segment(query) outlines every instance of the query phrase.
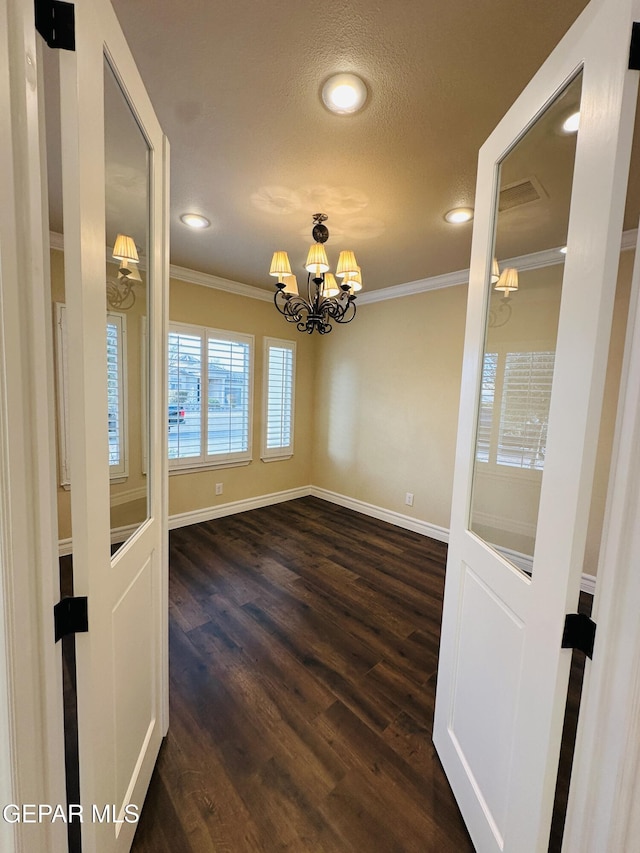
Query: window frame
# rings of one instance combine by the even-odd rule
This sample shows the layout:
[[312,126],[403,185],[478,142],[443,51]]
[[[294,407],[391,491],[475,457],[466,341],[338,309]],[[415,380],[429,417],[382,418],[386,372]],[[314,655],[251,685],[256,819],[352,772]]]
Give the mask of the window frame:
[[[271,337],[265,337],[263,343],[263,394],[262,417],[262,444],[261,459],[265,462],[280,461],[290,459],[294,453],[295,416],[296,376],[296,342],[292,340],[282,339]],[[270,448],[268,446],[269,412],[270,382],[270,349],[281,349],[288,350],[291,354],[291,375],[290,379],[291,389],[289,420],[289,430],[290,440],[288,444]]]
[[[167,390],[169,394],[170,368],[168,361],[169,351],[169,334],[180,334],[200,338],[201,365],[200,380],[200,454],[196,456],[170,458],[169,453],[169,434],[167,430],[167,454],[170,475],[198,470],[205,470],[249,465],[253,460],[252,452],[254,379],[255,335],[178,322],[170,322],[167,335]],[[203,391],[206,379],[207,392],[209,381],[209,365],[208,352],[210,340],[219,340],[248,346],[247,391],[247,450],[212,454],[208,452],[208,432],[209,406],[204,404],[204,400],[208,400],[208,394]]]
[[[55,302],[57,383],[59,483],[66,490],[71,489],[69,410],[69,391],[68,368],[69,350],[67,324],[67,309],[65,303]],[[128,430],[127,349],[126,314],[119,312],[108,311],[105,316],[105,367],[107,356],[106,325],[111,323],[117,326],[120,357],[118,363],[118,425],[120,461],[117,465],[109,465],[110,482],[124,482],[129,476]]]

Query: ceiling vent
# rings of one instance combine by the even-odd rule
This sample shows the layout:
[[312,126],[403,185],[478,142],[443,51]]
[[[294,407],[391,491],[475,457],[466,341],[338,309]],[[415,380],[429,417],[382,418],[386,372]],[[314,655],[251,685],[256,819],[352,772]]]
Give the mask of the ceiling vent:
[[499,211],[502,212],[527,204],[538,201],[546,195],[540,183],[534,178],[529,178],[514,183],[503,188],[499,194]]

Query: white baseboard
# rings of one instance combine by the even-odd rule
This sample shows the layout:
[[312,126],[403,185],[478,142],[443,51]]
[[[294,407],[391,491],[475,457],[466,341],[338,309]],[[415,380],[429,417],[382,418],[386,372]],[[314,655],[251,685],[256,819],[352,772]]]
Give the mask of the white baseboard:
[[145,485],[136,489],[115,493],[110,498],[110,504],[112,507],[126,504],[146,497],[147,495],[147,489]]
[[[422,520],[315,486],[308,486],[262,495],[257,497],[216,505],[193,511],[173,515],[169,517],[169,529],[174,529],[307,496],[313,496],[394,525],[446,543],[449,541],[449,530]],[[501,549],[505,556],[522,569],[531,573],[532,557],[507,549]],[[135,531],[137,525],[113,529],[111,537],[112,544],[124,541]],[[580,590],[592,595],[595,591],[596,576],[587,574],[582,574]],[[59,556],[72,554],[72,539],[59,540]]]
[[318,487],[310,486],[308,493],[318,498],[331,502],[358,512],[446,543],[449,539],[449,533],[447,529],[413,517],[374,505]]
[[169,529],[173,529],[259,508],[311,495],[310,487],[301,487],[274,493],[263,495],[256,497],[212,506],[198,510],[173,515],[169,516]]

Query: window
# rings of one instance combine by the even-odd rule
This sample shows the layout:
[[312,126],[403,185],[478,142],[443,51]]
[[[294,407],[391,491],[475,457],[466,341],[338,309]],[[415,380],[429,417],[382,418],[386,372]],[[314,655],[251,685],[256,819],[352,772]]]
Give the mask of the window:
[[484,357],[477,439],[476,460],[499,465],[534,470],[542,470],[544,466],[548,421],[555,353],[548,350],[527,352],[486,353]]
[[[107,315],[106,338],[108,437],[110,476],[113,480],[128,477],[126,401],[126,316],[110,311]],[[68,341],[66,307],[64,304],[56,304],[56,315],[59,430],[60,482],[65,487],[69,487],[71,483],[68,449],[70,445],[69,424],[70,415],[68,389]]]
[[263,438],[262,457],[263,461],[290,458],[293,452],[295,365],[296,346],[295,342],[265,337],[264,349]]
[[181,324],[170,326],[168,342],[168,443],[170,468],[212,467],[235,464],[245,464],[251,461],[251,435],[253,348],[253,336]]

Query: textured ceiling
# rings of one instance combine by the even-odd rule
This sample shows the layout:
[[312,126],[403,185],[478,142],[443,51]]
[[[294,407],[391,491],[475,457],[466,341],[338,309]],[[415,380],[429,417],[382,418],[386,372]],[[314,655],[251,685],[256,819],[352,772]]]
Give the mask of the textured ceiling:
[[[268,267],[273,249],[287,249],[295,272],[301,272],[310,238],[311,214],[321,211],[329,215],[328,255],[334,265],[341,247],[355,250],[367,291],[468,267],[472,225],[452,226],[443,222],[443,212],[458,205],[473,206],[478,148],[585,5],[584,0],[497,0],[491,3],[463,0],[450,3],[421,0],[346,0],[312,3],[307,0],[197,0],[183,5],[171,0],[112,0],[171,148],[171,263],[269,289]],[[365,110],[354,116],[332,116],[321,103],[320,88],[328,76],[339,71],[355,71],[366,81],[370,94]],[[192,232],[178,221],[184,211],[201,212],[213,222],[209,229]],[[512,255],[532,250],[514,240]]]

